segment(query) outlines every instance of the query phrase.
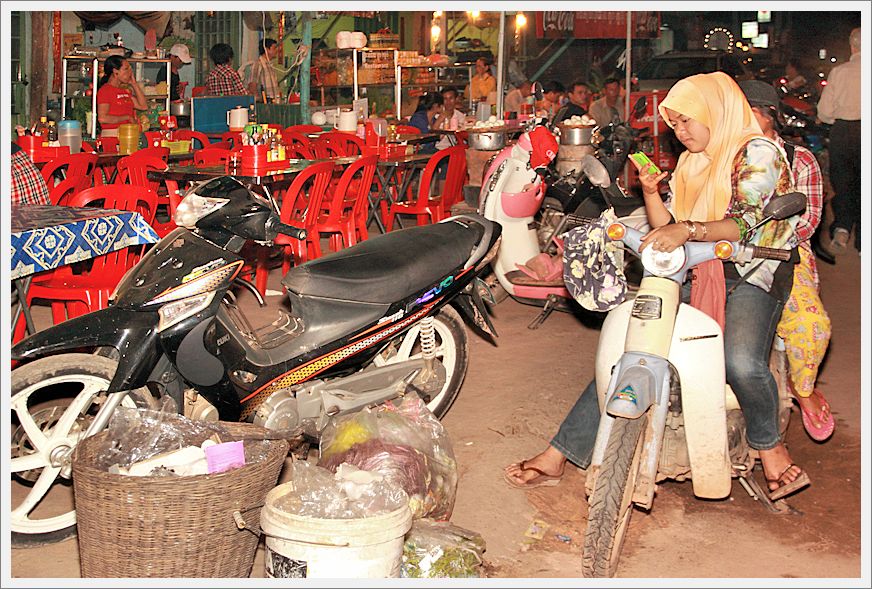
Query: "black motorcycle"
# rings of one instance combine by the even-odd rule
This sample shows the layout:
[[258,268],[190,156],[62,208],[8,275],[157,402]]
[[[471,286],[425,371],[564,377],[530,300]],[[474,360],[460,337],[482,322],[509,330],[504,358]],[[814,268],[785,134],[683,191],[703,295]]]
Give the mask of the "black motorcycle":
[[256,288],[238,278],[245,260],[238,254],[248,240],[269,244],[280,233],[303,239],[303,230],[281,223],[276,202],[228,176],[195,185],[185,196],[176,213],[177,228],[160,241],[121,279],[108,308],[66,321],[27,338],[12,348],[12,357],[22,363],[11,375],[12,441],[10,466],[14,477],[31,487],[21,496],[16,495],[10,519],[13,540],[20,544],[56,541],[74,532],[75,510],[40,517],[37,506],[55,484],[71,478],[71,454],[79,440],[103,430],[119,404],[154,406],[161,397],[171,397],[186,416],[197,419],[252,422],[273,430],[301,432],[316,439],[332,416],[355,412],[411,392],[418,394],[438,418],[445,414],[457,396],[468,366],[467,332],[456,306],[486,333],[493,333],[476,279],[497,250],[501,227],[477,215],[460,215],[436,224],[391,232],[291,269],[282,280],[291,308],[276,309],[275,322],[253,328],[230,287],[242,283],[255,294]]

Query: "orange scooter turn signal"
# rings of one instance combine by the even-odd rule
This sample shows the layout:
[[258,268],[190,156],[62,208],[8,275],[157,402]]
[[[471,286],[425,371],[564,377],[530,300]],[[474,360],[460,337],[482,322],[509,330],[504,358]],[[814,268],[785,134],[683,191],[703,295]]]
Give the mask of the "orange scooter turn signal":
[[732,256],[733,252],[733,248],[732,244],[728,241],[718,241],[715,245],[714,250],[715,256],[719,259],[724,260],[728,260]]
[[625,234],[625,228],[623,224],[619,223],[613,223],[608,226],[606,232],[609,238],[613,240],[619,240],[623,238]]

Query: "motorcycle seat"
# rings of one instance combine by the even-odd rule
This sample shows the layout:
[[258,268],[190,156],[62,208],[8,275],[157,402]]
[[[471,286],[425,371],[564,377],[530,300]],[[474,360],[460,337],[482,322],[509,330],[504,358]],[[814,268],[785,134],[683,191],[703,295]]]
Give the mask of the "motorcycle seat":
[[480,225],[449,221],[430,225],[413,227],[373,237],[353,246],[306,263],[289,271],[281,282],[291,292],[302,297],[311,297],[363,303],[388,305],[402,300],[434,285],[463,265],[485,232]]

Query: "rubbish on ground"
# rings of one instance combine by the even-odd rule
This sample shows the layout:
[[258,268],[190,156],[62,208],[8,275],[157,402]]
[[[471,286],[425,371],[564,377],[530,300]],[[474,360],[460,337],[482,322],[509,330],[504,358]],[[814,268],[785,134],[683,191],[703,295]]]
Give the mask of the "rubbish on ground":
[[555,537],[560,541],[564,543],[571,543],[571,537],[567,535],[561,534],[555,534]]
[[534,519],[524,534],[526,537],[538,540],[543,539],[545,534],[550,526],[548,523],[543,521]]
[[485,542],[480,534],[454,525],[448,522],[439,522],[429,519],[419,519],[413,521],[412,527],[406,536],[400,577],[411,578],[476,578],[481,576],[482,554],[485,550]]

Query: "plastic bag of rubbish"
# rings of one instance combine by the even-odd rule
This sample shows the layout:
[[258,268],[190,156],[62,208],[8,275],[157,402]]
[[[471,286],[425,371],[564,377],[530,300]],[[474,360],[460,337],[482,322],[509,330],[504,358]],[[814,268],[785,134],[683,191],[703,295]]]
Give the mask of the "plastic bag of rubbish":
[[473,578],[481,576],[482,555],[486,548],[485,543],[481,535],[446,522],[438,522],[427,519],[413,520],[412,527],[405,537],[401,577],[410,578]]
[[335,473],[316,465],[303,461],[294,461],[292,473],[293,491],[284,495],[276,501],[275,507],[285,512],[303,516],[325,519],[359,519],[392,512],[405,507],[408,503],[408,496],[401,488],[378,473],[363,471],[350,464],[341,464]]
[[[154,410],[119,407],[113,414],[108,424],[105,444],[96,455],[95,463],[98,467],[119,472],[136,463],[140,463],[162,455],[170,455],[170,461],[196,452],[208,439],[218,445],[237,440],[221,423],[193,420],[176,413],[172,405],[164,405],[164,410]],[[262,440],[244,440],[244,459],[230,462],[251,464],[265,459],[269,449],[269,442]],[[196,469],[180,469],[186,474],[200,474]],[[207,472],[218,472],[222,467],[210,467]],[[153,474],[176,474],[169,469],[170,473],[161,471]],[[177,457],[171,455],[178,452]]]
[[343,463],[352,464],[363,470],[378,473],[395,482],[409,495],[413,518],[429,517],[441,520],[449,520],[454,505],[458,477],[456,461],[450,440],[442,425],[417,395],[409,394],[399,401],[386,403],[373,409],[338,417],[329,424],[322,435],[320,465],[334,472]]

